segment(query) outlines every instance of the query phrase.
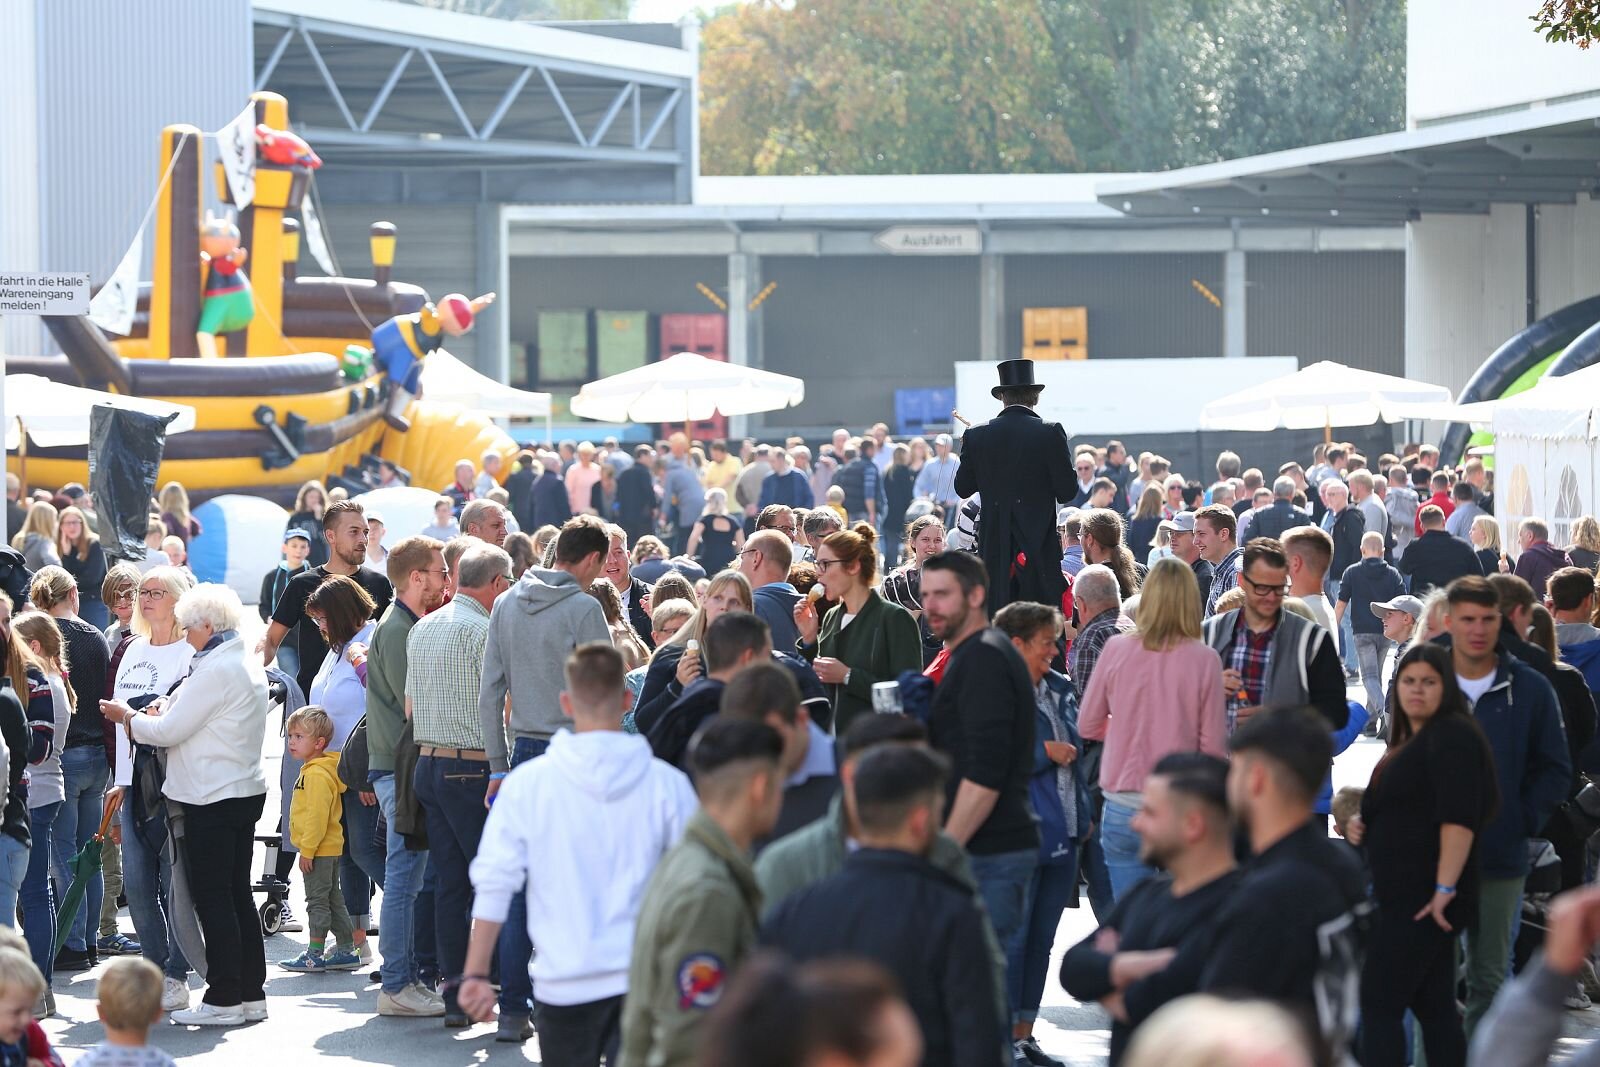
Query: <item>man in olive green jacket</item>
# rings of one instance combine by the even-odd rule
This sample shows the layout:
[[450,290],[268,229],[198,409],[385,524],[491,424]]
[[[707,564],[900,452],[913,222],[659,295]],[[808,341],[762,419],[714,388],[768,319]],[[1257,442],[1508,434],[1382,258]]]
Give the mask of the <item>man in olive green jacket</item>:
[[[872,715],[859,719],[839,743],[841,792],[835,796],[826,815],[775,842],[762,851],[755,864],[755,873],[762,897],[764,914],[777,906],[790,895],[839,872],[845,863],[854,824],[851,795],[856,765],[867,750],[881,744],[926,744],[926,731],[915,719],[897,715]],[[926,858],[932,865],[957,879],[972,895],[981,911],[984,907],[965,851],[941,830],[935,835]],[[1006,961],[990,924],[986,921],[983,928],[992,966],[1001,1019],[1010,1015],[1006,1003]]]
[[783,793],[781,735],[765,723],[714,718],[704,727],[691,747],[690,761],[702,806],[687,825],[683,839],[662,858],[646,889],[636,929],[622,1020],[621,1067],[693,1067],[700,1028],[707,1012],[719,1001],[730,977],[756,947],[762,897],[749,859],[752,842],[770,832],[777,819]]

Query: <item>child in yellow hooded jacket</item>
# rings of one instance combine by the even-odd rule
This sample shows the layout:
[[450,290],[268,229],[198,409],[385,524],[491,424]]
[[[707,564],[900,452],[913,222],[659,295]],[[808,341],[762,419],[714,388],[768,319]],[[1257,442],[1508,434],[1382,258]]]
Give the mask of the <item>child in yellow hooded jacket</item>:
[[[298,853],[306,897],[308,948],[297,957],[278,963],[285,970],[304,972],[359,969],[360,961],[353,944],[353,923],[343,901],[339,883],[339,865],[344,846],[341,796],[346,788],[338,773],[338,754],[327,751],[333,732],[333,721],[323,708],[310,704],[291,715],[286,724],[288,755],[302,761],[302,768],[296,781],[290,807],[290,839]],[[327,945],[326,936],[331,933],[334,944]]]

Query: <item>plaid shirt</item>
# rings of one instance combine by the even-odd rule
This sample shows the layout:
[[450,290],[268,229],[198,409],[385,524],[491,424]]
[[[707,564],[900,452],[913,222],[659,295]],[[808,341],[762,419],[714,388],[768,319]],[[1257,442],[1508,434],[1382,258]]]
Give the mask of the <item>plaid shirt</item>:
[[1215,614],[1215,603],[1229,589],[1237,587],[1241,558],[1241,550],[1236,547],[1214,566],[1212,580],[1207,596],[1203,617],[1208,618]]
[[472,598],[458,594],[445,606],[417,622],[407,638],[406,696],[411,700],[415,739],[418,744],[447,748],[484,749],[484,741],[478,707],[485,647],[489,630],[489,612]]
[[1276,632],[1276,623],[1269,629],[1258,634],[1250,630],[1241,619],[1234,629],[1233,645],[1230,651],[1228,665],[1241,674],[1242,686],[1238,692],[1228,698],[1227,709],[1228,728],[1230,735],[1236,727],[1238,709],[1260,704],[1264,698],[1264,683],[1270,656],[1271,644]]
[[1132,631],[1136,626],[1117,609],[1108,608],[1085,624],[1071,644],[1070,653],[1069,675],[1080,700],[1087,689],[1090,677],[1107,641],[1116,634]]

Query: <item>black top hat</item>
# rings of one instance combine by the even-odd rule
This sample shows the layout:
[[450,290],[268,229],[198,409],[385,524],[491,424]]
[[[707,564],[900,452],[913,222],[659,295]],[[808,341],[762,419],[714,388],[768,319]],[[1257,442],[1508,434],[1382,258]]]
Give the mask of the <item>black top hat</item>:
[[991,390],[991,395],[998,399],[1002,390],[1012,388],[1035,387],[1042,390],[1043,386],[1036,383],[1034,377],[1034,361],[1025,358],[1000,361],[997,365],[999,384]]

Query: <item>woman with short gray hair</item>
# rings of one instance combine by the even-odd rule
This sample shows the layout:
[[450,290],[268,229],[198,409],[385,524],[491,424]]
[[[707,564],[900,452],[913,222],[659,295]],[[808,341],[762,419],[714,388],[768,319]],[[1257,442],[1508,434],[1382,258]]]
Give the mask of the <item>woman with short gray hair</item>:
[[244,611],[237,595],[224,585],[205,583],[186,591],[178,601],[173,613],[194,653],[187,677],[160,706],[159,714],[139,712],[116,700],[101,703],[105,717],[118,725],[130,742],[165,749],[167,760],[163,794],[174,818],[181,814],[184,825],[184,865],[206,947],[208,988],[198,1009],[172,1012],[172,1021],[178,1025],[233,1026],[265,1018],[265,952],[251,889],[251,862],[255,827],[262,813],[267,786],[260,764],[268,705],[266,677],[261,662],[238,633]]

